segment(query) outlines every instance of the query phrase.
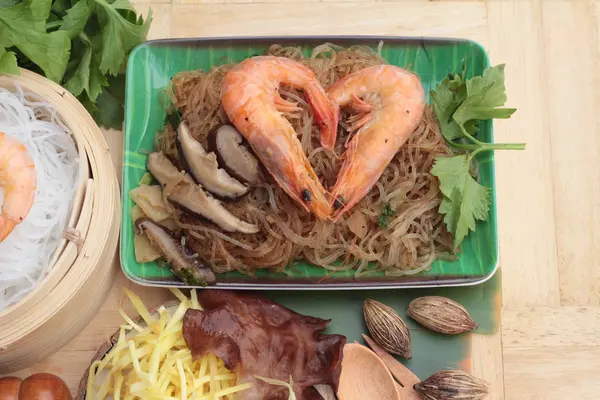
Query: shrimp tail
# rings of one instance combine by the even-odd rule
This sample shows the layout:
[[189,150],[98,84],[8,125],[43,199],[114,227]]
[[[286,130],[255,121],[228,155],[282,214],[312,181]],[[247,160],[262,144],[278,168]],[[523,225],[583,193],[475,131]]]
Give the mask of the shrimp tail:
[[328,97],[323,88],[319,85],[311,85],[306,89],[305,93],[315,119],[320,131],[320,139],[321,145],[327,149],[332,150],[335,144],[337,135],[337,129],[339,117],[339,107],[335,107],[331,101],[328,101]]

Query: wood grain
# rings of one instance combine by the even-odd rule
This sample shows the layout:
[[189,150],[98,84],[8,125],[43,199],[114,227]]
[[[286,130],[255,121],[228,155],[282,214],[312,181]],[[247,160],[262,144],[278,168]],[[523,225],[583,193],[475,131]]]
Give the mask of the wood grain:
[[[564,305],[600,304],[600,269],[597,264],[600,259],[600,171],[600,126],[597,115],[600,108],[600,49],[597,8],[591,0],[570,2],[544,2],[542,8],[542,24],[543,34],[546,39],[545,63],[547,67],[547,89],[549,94],[565,94],[547,96],[549,129],[547,133],[552,151],[552,163],[556,227],[561,300]],[[576,87],[577,99],[566,95]],[[576,60],[571,59],[567,54],[571,54]]]
[[487,6],[490,57],[493,63],[506,63],[506,86],[510,105],[517,108],[517,112],[508,120],[495,122],[494,128],[496,140],[528,143],[524,152],[496,151],[497,194],[501,264],[503,268],[503,292],[505,305],[560,305],[556,234],[555,229],[553,186],[552,151],[549,140],[548,97],[544,52],[545,40],[541,26],[542,17],[540,2],[527,0],[488,1]]
[[581,346],[600,347],[600,335],[598,335],[598,327],[600,327],[600,307],[537,307],[533,308],[504,308],[502,321],[503,344],[505,348],[514,347],[577,347]]
[[[500,255],[503,274],[503,325],[500,333],[488,336],[473,335],[471,371],[492,383],[491,399],[524,400],[597,399],[600,387],[597,371],[600,365],[600,212],[600,0],[490,0],[484,1],[368,0],[135,0],[137,9],[145,13],[151,8],[154,16],[149,38],[172,37],[304,34],[369,34],[464,37],[481,42],[489,52],[493,64],[505,63],[509,105],[519,109],[510,120],[495,123],[495,140],[528,143],[524,152],[496,152],[497,191],[499,214]],[[120,323],[121,318],[116,311],[124,299],[121,286],[131,287],[153,306],[172,296],[167,291],[133,286],[122,274],[100,313],[82,333],[61,351],[38,365],[20,372],[20,376],[37,371],[60,372],[73,389],[96,349]],[[119,165],[122,154],[121,132],[106,132],[114,161]]]
[[[367,35],[371,34],[388,35],[415,35],[468,37],[480,41],[485,41],[485,3],[433,3],[411,2],[372,3],[363,8],[354,3],[343,2],[329,3],[311,3],[299,2],[292,5],[284,3],[220,4],[174,5],[172,19],[178,22],[172,24],[170,33],[174,37],[249,35],[317,35],[321,34],[338,35]],[[431,17],[439,14],[438,18]]]
[[600,368],[600,349],[583,346],[582,347],[522,348],[504,348],[504,355],[505,391],[507,400],[562,400],[566,399],[581,400],[596,400],[600,391],[600,383],[597,372]]

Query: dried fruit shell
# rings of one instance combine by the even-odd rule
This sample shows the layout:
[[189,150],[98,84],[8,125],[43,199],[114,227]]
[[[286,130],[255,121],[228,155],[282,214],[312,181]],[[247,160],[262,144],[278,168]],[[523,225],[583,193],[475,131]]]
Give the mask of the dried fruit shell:
[[385,350],[390,353],[399,355],[409,359],[412,357],[410,332],[407,325],[397,313],[390,307],[380,302],[368,298],[364,303],[363,310],[366,325],[373,339],[378,344]]
[[489,384],[485,381],[460,370],[443,370],[434,374],[425,380],[414,385],[414,389],[419,393],[423,400],[482,400],[488,395],[489,389]]
[[463,306],[456,302],[447,298],[438,296],[425,296],[416,299],[411,302],[408,307],[408,316],[423,326],[429,329],[440,333],[452,335],[461,333],[477,329],[478,325],[473,321],[468,312]]

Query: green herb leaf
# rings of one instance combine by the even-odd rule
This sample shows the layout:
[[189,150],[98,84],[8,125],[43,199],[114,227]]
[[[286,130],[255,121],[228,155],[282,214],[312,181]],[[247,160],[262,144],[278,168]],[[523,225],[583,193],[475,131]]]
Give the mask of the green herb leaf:
[[121,128],[123,120],[124,86],[124,75],[128,52],[144,41],[151,21],[150,15],[146,20],[138,16],[129,0],[0,0],[0,73],[19,73],[18,66],[42,74],[54,81],[62,84],[77,97],[101,126]]
[[79,63],[73,73],[67,80],[64,86],[77,97],[85,90],[90,100],[94,103],[97,99],[98,95],[102,92],[102,88],[108,84],[104,75],[99,72],[97,62],[93,62],[96,56],[93,53],[93,49],[92,44],[85,33],[81,32],[78,37],[78,40],[74,42],[75,47],[74,51],[81,52]]
[[18,4],[19,2],[19,0],[0,0],[0,8],[4,8],[13,6]]
[[124,97],[125,75],[119,75],[115,77],[109,76],[108,82],[108,86],[104,88],[96,100],[96,104],[91,113],[94,118],[100,125],[105,127],[119,130],[122,129],[122,125],[124,118]]
[[503,149],[523,149],[525,144],[498,144],[486,143],[476,138],[480,121],[496,118],[509,118],[516,110],[509,108],[502,108],[507,100],[504,78],[504,65],[487,68],[482,75],[466,80],[466,65],[463,61],[463,69],[461,74],[449,74],[431,93],[432,105],[440,124],[441,133],[450,145],[467,153],[451,157],[437,157],[430,173],[438,177],[443,198],[438,211],[444,215],[444,221],[449,232],[453,233],[453,245],[456,250],[468,233],[475,230],[477,220],[487,220],[491,200],[489,189],[479,184],[470,174],[470,163],[474,156],[480,151]]
[[390,203],[385,203],[383,206],[382,211],[380,215],[378,220],[378,224],[381,229],[385,229],[389,226],[389,222],[390,218],[391,217],[395,214],[395,210],[392,207]]
[[466,85],[460,76],[454,77],[447,77],[430,93],[434,110],[439,121],[441,132],[445,139],[450,142],[463,136],[462,130],[457,123],[452,117],[455,112],[466,98]]
[[104,15],[106,19],[106,24],[102,29],[102,45],[101,62],[99,68],[102,73],[115,75],[119,73],[126,59],[126,55],[136,46],[144,40],[147,34],[152,17],[151,12],[145,22],[140,17],[134,24],[121,15],[118,10],[130,10],[131,7],[127,1],[121,0],[111,4],[103,0],[94,0],[104,11]]
[[15,53],[11,51],[7,51],[2,47],[0,45],[0,73],[6,73],[15,75],[19,75],[20,73],[19,67],[18,67]]
[[507,100],[504,81],[504,65],[500,65],[486,69],[482,76],[474,77],[465,81],[466,71],[463,64],[463,75],[449,75],[430,92],[434,111],[439,122],[442,134],[448,143],[455,147],[466,150],[524,149],[524,144],[496,144],[484,143],[475,138],[480,120],[486,120],[494,118],[508,118],[517,110],[510,108],[501,108]]
[[70,0],[54,0],[51,7],[51,11],[54,13],[59,14],[57,15],[62,16],[65,14],[66,10],[70,8],[71,4]]
[[469,174],[471,158],[464,154],[452,157],[437,157],[431,171],[434,176],[438,177],[441,191],[444,196],[439,209],[440,213],[445,214],[444,221],[449,231],[453,233],[453,247],[457,248],[469,232],[476,230],[476,220],[487,220],[491,198],[489,188],[481,185]]
[[66,31],[71,39],[78,37],[83,30],[92,12],[92,5],[86,0],[79,0],[74,6],[67,10],[60,27],[60,30]]
[[507,98],[505,90],[504,77],[504,65],[498,65],[498,66],[486,69],[481,77],[474,77],[466,82],[466,87],[467,97],[453,114],[453,119],[461,129],[463,133],[473,134],[466,129],[465,125],[469,122],[475,120],[486,120],[496,118],[507,119],[517,110],[513,108],[501,108],[506,102]]
[[30,60],[42,69],[47,78],[59,83],[65,71],[70,53],[70,39],[65,31],[46,32],[46,22],[49,17],[51,5],[51,0],[26,0],[16,5],[0,9],[0,38],[4,47],[15,46]]

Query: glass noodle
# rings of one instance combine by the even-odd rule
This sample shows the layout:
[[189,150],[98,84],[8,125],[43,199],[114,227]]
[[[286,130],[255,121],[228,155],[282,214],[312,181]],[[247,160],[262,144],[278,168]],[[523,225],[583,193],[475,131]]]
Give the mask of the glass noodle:
[[[206,223],[171,208],[175,218],[187,237],[187,243],[218,272],[237,270],[251,274],[258,268],[283,269],[297,259],[304,259],[329,270],[354,270],[356,275],[368,274],[375,270],[382,270],[389,275],[411,274],[427,269],[441,252],[449,252],[452,239],[443,226],[443,216],[438,213],[441,196],[437,181],[430,172],[435,156],[450,154],[431,109],[427,108],[421,123],[387,168],[378,182],[363,200],[336,223],[320,220],[297,205],[273,182],[252,189],[249,195],[234,203],[224,203],[225,207],[243,220],[259,224],[261,230],[257,235],[217,232]],[[228,120],[220,105],[220,88],[223,76],[234,64],[225,64],[208,71],[186,71],[175,76],[169,89],[169,95],[175,107],[181,111],[194,137],[206,147],[208,134]],[[339,158],[350,135],[351,116],[342,112],[335,154],[321,147],[309,107],[300,91],[284,87],[280,91],[283,98],[299,104],[301,112],[283,114],[291,122],[314,169],[327,189],[334,185],[341,163]],[[378,53],[366,47],[357,46],[346,49],[329,44],[315,47],[310,57],[305,58],[300,49],[276,45],[269,47],[268,54],[293,58],[312,68],[325,88],[346,75],[372,65],[387,63]],[[178,167],[182,167],[175,143],[175,131],[167,125],[156,137],[155,146],[166,154]],[[387,204],[395,211],[385,229],[378,223],[382,211]]]

